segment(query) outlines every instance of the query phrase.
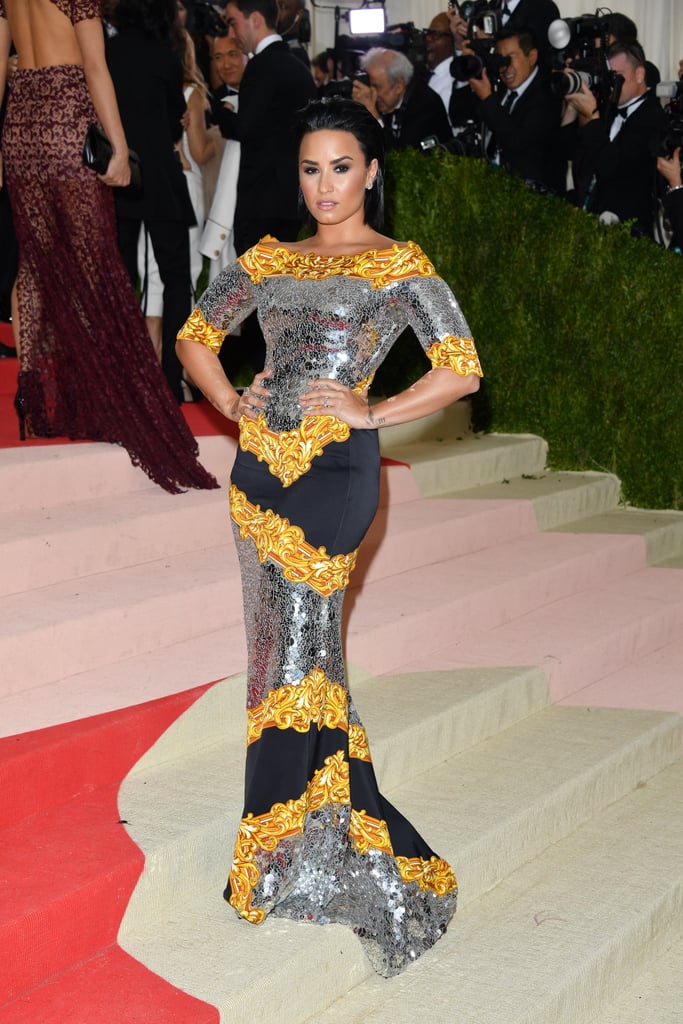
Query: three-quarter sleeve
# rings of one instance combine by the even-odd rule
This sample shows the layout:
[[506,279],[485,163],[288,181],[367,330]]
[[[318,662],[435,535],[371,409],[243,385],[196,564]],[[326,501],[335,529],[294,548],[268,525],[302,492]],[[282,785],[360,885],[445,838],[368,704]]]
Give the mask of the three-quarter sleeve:
[[218,355],[226,335],[245,319],[256,307],[255,287],[251,279],[239,262],[235,262],[224,270],[212,283],[203,294],[190,316],[177,335],[178,339],[192,340],[203,344]]
[[400,309],[417,336],[433,368],[448,368],[463,376],[474,374],[482,378],[483,373],[468,324],[452,291],[444,280],[435,275],[411,277],[401,289]]

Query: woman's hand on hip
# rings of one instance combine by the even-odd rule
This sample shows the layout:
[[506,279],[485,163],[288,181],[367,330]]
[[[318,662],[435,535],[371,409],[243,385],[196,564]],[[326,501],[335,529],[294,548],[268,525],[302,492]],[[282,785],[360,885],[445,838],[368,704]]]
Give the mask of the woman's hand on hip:
[[229,418],[238,421],[242,417],[252,420],[256,420],[260,414],[264,412],[271,392],[262,382],[271,376],[271,371],[263,371],[255,376],[250,386],[244,389],[230,413]]
[[311,382],[307,390],[300,397],[300,405],[305,415],[332,415],[355,429],[370,429],[376,426],[372,420],[367,399],[367,391],[358,394],[337,380],[323,378]]

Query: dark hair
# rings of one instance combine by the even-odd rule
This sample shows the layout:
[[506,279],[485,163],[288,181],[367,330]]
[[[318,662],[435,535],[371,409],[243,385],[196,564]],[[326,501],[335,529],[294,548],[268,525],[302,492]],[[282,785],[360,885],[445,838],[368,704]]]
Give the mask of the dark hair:
[[276,26],[278,15],[278,11],[277,0],[228,0],[232,2],[245,17],[249,17],[252,13],[257,12],[261,14],[267,27],[274,29]]
[[637,41],[637,26],[631,19],[624,15],[619,13],[612,13],[605,16],[605,21],[607,28],[607,32],[615,37],[615,42],[630,43]]
[[119,29],[133,28],[142,30],[145,34],[159,40],[176,45],[178,41],[178,36],[176,24],[176,0],[120,0],[116,9],[116,24]]
[[[304,136],[321,130],[342,131],[352,134],[361,148],[368,166],[374,158],[379,163],[372,187],[366,190],[364,200],[364,221],[377,231],[382,227],[384,211],[384,136],[380,124],[363,105],[351,99],[335,96],[311,102],[298,112],[294,125],[295,139],[298,151]],[[317,223],[306,207],[300,191],[299,200],[300,213],[307,226],[312,227]]]
[[645,67],[646,61],[644,50],[638,42],[616,42],[609,47],[607,54],[608,60],[620,55],[624,55],[629,65],[634,68],[641,67]]
[[516,29],[509,29],[505,28],[495,35],[495,41],[498,42],[517,37],[520,49],[525,56],[528,56],[532,48],[538,50],[538,45],[536,37],[534,33],[530,28],[525,27],[521,27]]

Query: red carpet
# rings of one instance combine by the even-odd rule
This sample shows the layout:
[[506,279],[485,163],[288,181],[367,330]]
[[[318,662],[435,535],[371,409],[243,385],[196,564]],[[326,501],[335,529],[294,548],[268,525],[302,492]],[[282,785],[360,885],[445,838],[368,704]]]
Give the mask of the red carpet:
[[[0,933],[0,948],[12,954],[0,958],[0,1022],[118,1022],[191,1021],[216,1022],[217,1012],[174,988],[115,947],[119,925],[143,866],[143,855],[120,822],[117,801],[120,781],[163,732],[210,687],[202,686],[188,692],[120,711],[0,741],[0,787],[3,793],[2,880],[4,910]],[[66,1004],[70,1013],[61,1015]]]
[[[0,448],[70,443],[65,438],[40,439],[30,439],[24,442],[20,442],[17,419],[13,406],[13,401],[16,390],[17,372],[17,362],[15,358],[0,359]],[[227,434],[237,437],[237,426],[232,424],[223,417],[205,400],[198,403],[187,403],[182,406],[182,412],[195,437]],[[4,340],[0,331],[0,341]]]

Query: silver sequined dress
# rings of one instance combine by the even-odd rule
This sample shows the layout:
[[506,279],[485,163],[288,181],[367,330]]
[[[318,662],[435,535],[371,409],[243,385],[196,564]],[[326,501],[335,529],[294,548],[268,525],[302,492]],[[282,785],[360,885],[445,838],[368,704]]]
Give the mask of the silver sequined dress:
[[239,448],[231,479],[230,508],[241,571],[249,659],[247,704],[248,722],[245,803],[225,896],[242,916],[256,925],[270,915],[320,923],[341,922],[355,929],[375,970],[386,976],[398,973],[442,935],[455,908],[457,887],[451,867],[429,848],[412,826],[379,792],[364,729],[347,687],[341,644],[342,602],[358,548],[377,508],[380,458],[376,431],[354,430],[330,415],[303,415],[298,398],[312,380],[327,376],[363,392],[397,336],[410,324],[434,366],[447,367],[459,374],[481,373],[468,328],[454,296],[419,247],[412,243],[344,258],[295,254],[271,240],[263,240],[224,272],[206,292],[180,334],[218,351],[226,333],[256,308],[266,341],[271,398],[257,422],[241,420]]

